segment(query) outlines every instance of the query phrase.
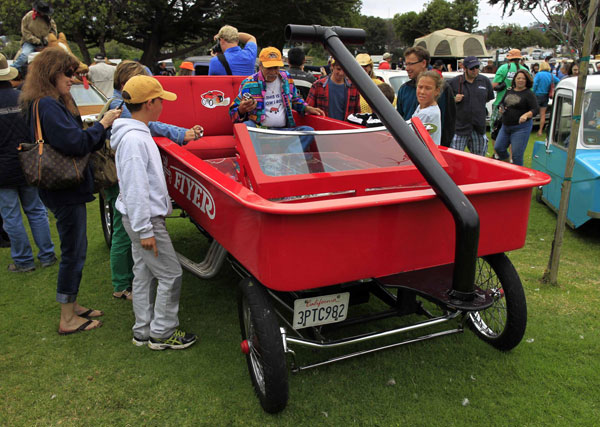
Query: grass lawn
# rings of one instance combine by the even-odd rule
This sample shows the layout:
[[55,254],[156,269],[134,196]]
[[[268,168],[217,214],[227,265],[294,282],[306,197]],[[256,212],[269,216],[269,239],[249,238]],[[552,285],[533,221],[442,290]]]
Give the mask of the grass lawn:
[[[295,374],[290,374],[290,401],[284,412],[274,416],[263,412],[253,392],[245,360],[239,349],[240,336],[236,297],[238,278],[227,264],[213,281],[203,281],[185,272],[180,311],[181,327],[200,334],[200,342],[188,350],[156,352],[133,346],[130,341],[133,316],[130,303],[112,298],[108,252],[102,237],[97,201],[88,205],[88,253],[79,298],[82,304],[104,310],[104,326],[98,330],[62,337],[57,335],[59,307],[55,301],[57,266],[25,274],[2,273],[0,289],[0,425],[308,425],[321,425],[494,426],[597,425],[600,415],[600,225],[597,221],[576,231],[566,230],[558,286],[545,285],[539,282],[549,257],[556,217],[548,208],[532,200],[527,246],[509,254],[523,281],[528,307],[528,325],[524,340],[512,352],[502,353],[481,341],[471,332],[407,346]],[[207,242],[186,219],[172,219],[167,222],[176,248],[197,261]],[[9,249],[0,249],[0,269],[11,263]],[[53,217],[51,227],[55,244],[59,244]],[[530,163],[532,142],[524,157]]]

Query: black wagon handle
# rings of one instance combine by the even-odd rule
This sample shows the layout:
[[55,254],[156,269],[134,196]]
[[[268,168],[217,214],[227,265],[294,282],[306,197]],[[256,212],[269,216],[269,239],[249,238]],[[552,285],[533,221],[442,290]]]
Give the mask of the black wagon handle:
[[317,25],[300,25],[288,24],[285,30],[286,39],[290,41],[321,42],[353,82],[392,135],[409,156],[415,165],[451,213],[455,223],[455,256],[451,297],[460,301],[471,301],[475,298],[474,284],[479,234],[479,217],[472,204],[415,134],[409,126],[353,57],[344,44],[363,44],[367,35],[363,29],[335,27],[325,27]]

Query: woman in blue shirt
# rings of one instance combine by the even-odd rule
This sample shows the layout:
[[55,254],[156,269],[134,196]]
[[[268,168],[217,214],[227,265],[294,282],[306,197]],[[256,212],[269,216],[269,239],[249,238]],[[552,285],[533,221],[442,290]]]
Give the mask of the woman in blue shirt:
[[545,125],[545,116],[549,101],[549,93],[552,83],[558,84],[559,80],[555,75],[551,74],[551,69],[549,64],[544,61],[539,65],[539,72],[535,74],[532,90],[536,96],[538,102],[540,118],[540,123],[537,135],[542,136],[543,129]]

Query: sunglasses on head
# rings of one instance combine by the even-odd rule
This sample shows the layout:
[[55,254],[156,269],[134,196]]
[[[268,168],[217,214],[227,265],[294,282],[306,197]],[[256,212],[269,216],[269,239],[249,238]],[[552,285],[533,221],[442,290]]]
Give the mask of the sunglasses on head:
[[64,75],[69,78],[70,78],[74,76],[76,72],[76,71],[71,69],[66,71],[65,70]]

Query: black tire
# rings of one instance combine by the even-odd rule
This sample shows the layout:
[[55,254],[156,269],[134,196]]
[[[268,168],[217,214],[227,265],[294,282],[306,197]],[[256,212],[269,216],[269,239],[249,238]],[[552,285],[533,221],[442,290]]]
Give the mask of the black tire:
[[240,290],[238,302],[238,308],[242,338],[248,341],[250,350],[246,357],[248,368],[255,391],[264,410],[269,413],[277,413],[284,409],[288,400],[288,376],[283,344],[276,315],[269,300],[268,294],[261,284],[250,278],[245,278],[240,283]]
[[512,263],[504,253],[478,258],[477,264],[475,284],[483,290],[493,290],[495,303],[487,309],[477,312],[472,312],[468,314],[469,325],[478,337],[498,349],[504,351],[510,350],[519,344],[523,337],[526,329],[527,317],[526,299],[520,279]]
[[543,194],[543,190],[541,186],[539,186],[535,188],[535,198],[536,202],[541,203],[543,203],[543,198],[542,200]]
[[101,222],[104,238],[106,243],[109,249],[111,246],[112,241],[113,223],[113,210],[111,204],[106,200],[102,191],[100,190],[98,200],[99,198],[99,203]]

